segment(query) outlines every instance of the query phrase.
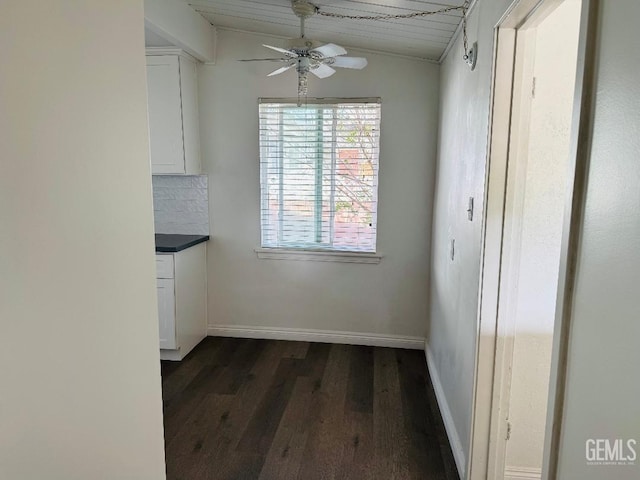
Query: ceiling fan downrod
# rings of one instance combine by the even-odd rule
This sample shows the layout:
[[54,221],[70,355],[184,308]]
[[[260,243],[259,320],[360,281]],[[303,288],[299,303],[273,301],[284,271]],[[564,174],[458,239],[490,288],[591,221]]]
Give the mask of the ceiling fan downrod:
[[306,0],[292,0],[292,9],[296,16],[300,17],[301,38],[305,38],[305,20],[310,17],[316,14],[318,10],[316,6]]

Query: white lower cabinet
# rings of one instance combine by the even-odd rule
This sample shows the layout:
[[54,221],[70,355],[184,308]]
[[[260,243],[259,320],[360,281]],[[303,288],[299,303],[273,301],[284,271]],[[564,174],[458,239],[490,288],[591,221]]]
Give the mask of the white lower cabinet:
[[158,311],[159,321],[159,343],[161,349],[177,349],[176,334],[175,294],[173,279],[159,279],[157,281]]
[[206,247],[204,242],[176,253],[156,253],[157,288],[160,343],[160,357],[164,360],[181,360],[206,336],[207,316]]

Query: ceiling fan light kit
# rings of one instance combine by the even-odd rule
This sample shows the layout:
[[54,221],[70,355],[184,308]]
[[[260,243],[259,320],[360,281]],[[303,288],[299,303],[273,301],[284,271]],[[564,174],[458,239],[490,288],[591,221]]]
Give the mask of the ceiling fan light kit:
[[466,15],[469,4],[467,0],[462,6],[445,8],[435,12],[416,12],[404,15],[352,16],[320,11],[318,7],[307,0],[291,0],[291,7],[294,13],[300,20],[300,37],[288,40],[288,48],[284,48],[267,45],[262,45],[281,54],[281,58],[246,59],[240,61],[267,61],[284,63],[285,65],[271,72],[267,76],[276,76],[295,67],[298,77],[298,105],[302,104],[300,99],[307,96],[308,88],[308,74],[310,73],[321,79],[330,77],[336,72],[335,68],[364,69],[367,65],[367,59],[362,57],[346,57],[347,51],[342,47],[333,43],[323,44],[305,37],[305,20],[314,15],[319,15],[339,19],[368,20],[382,20],[419,17],[459,10],[463,11],[462,26],[465,52],[464,59],[470,64],[472,71],[475,66],[477,47],[475,43],[471,51],[467,51],[466,22]]

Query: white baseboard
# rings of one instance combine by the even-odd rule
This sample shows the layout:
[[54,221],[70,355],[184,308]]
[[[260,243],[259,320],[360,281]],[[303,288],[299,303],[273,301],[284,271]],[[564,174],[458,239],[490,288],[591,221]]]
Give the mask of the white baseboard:
[[330,331],[310,329],[262,327],[255,326],[209,325],[207,332],[209,336],[283,340],[361,345],[423,350],[425,343],[425,338],[421,337],[403,336],[337,331]]
[[542,477],[542,472],[540,468],[523,467],[505,466],[504,480],[540,480]]
[[452,450],[459,476],[462,479],[466,478],[466,456],[458,433],[453,420],[452,414],[446,399],[443,389],[435,364],[434,360],[427,342],[425,342],[425,352],[428,370],[434,389],[439,408],[442,415],[445,428]]
[[181,361],[184,357],[186,355],[183,355],[180,349],[174,350],[172,350],[160,349],[160,359],[162,360],[177,361]]

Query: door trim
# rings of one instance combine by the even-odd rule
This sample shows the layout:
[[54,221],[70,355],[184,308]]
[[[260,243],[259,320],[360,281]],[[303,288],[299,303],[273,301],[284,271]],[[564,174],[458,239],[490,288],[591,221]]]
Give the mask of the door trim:
[[544,452],[542,478],[553,480],[557,478],[558,463],[561,440],[567,370],[567,362],[577,262],[581,234],[591,149],[592,128],[595,88],[597,32],[600,4],[600,0],[583,0],[582,5],[578,52],[577,71],[570,153],[570,173],[568,191],[570,195],[565,206],[565,222],[563,233],[557,300],[556,319],[551,370]]

